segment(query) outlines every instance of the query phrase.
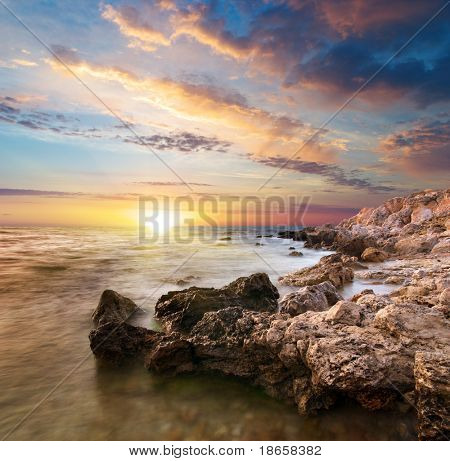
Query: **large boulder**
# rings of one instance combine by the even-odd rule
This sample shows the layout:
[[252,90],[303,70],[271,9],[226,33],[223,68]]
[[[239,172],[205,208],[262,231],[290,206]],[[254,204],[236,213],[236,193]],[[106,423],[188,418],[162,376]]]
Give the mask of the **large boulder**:
[[110,322],[118,322],[125,321],[130,317],[138,310],[138,306],[130,299],[121,295],[113,290],[105,290],[102,294],[98,305],[92,315],[94,325],[98,326]]
[[157,302],[155,308],[155,317],[161,321],[167,331],[177,330],[185,332],[191,330],[202,318],[205,313],[222,309],[232,306],[240,306],[248,310],[272,312],[277,311],[279,294],[276,288],[265,273],[258,273],[245,277],[241,277],[221,289],[192,287],[181,291],[172,291],[161,297]]
[[450,436],[450,359],[448,354],[436,353],[417,352],[415,356],[415,365],[414,369],[415,381],[415,387],[418,415],[418,431],[419,439],[424,440],[449,440]]
[[295,292],[286,294],[280,302],[280,312],[295,316],[310,310],[313,311],[323,311],[327,309],[343,298],[337,291],[334,285],[331,282],[327,281],[317,285],[307,286],[301,288]]
[[336,287],[342,287],[344,284],[353,280],[354,274],[352,267],[351,268],[352,261],[344,257],[341,254],[337,253],[320,258],[319,264],[289,274],[279,279],[280,283],[284,285],[299,286],[304,286],[317,285],[323,282],[329,281]]

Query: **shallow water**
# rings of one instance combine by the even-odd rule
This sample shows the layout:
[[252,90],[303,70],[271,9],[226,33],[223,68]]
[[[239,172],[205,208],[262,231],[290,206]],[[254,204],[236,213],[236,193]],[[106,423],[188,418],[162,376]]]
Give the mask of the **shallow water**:
[[[52,389],[71,372],[46,401],[10,435],[8,439],[55,440],[295,440],[352,439],[365,440],[414,438],[414,422],[410,414],[401,415],[384,412],[369,413],[354,405],[343,405],[314,417],[299,417],[294,407],[274,400],[240,380],[216,376],[185,376],[167,379],[150,374],[141,367],[116,368],[98,364],[90,353],[88,335],[91,325],[90,315],[104,289],[114,289],[136,301],[146,311],[134,321],[145,326],[152,326],[153,307],[158,297],[169,290],[180,289],[175,280],[191,278],[190,284],[219,287],[241,276],[260,271],[267,272],[274,283],[281,274],[316,263],[326,252],[304,249],[300,243],[276,238],[256,239],[257,230],[246,230],[247,239],[238,239],[243,230],[231,230],[232,241],[180,243],[139,243],[134,232],[119,230],[45,228],[0,228],[0,235],[0,402],[0,436],[4,436]],[[363,282],[356,282],[344,290],[346,297],[367,287]],[[304,257],[288,257],[290,245],[302,250]],[[369,286],[377,291],[388,289],[381,285]],[[285,287],[279,287],[282,294],[290,290]],[[255,242],[263,242],[264,246],[255,247]],[[231,232],[223,230],[223,236]]]

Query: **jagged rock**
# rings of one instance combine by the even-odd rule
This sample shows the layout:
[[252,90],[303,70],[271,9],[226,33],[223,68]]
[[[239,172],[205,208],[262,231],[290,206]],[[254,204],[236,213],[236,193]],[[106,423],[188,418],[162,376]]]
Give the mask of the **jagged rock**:
[[361,311],[361,305],[348,301],[342,301],[344,300],[338,302],[332,307],[327,311],[325,319],[329,322],[333,324],[339,323],[347,325],[360,325],[362,316]]
[[303,256],[303,253],[299,251],[293,251],[289,253],[289,256]]
[[193,371],[195,366],[194,363],[193,346],[189,341],[176,337],[169,337],[160,337],[145,357],[145,367],[161,374],[172,376],[179,374]]
[[439,303],[446,306],[450,306],[450,288],[445,288],[442,292],[439,297]]
[[398,254],[405,255],[410,255],[420,253],[429,253],[438,242],[438,237],[418,236],[413,236],[411,237],[405,238],[398,241],[395,245],[395,249]]
[[414,370],[415,380],[415,390],[417,399],[418,417],[418,431],[419,439],[424,440],[449,440],[450,436],[450,360],[448,354],[436,353],[417,352],[415,358],[415,366]]
[[326,310],[340,300],[343,299],[334,286],[329,282],[324,282],[317,285],[301,287],[298,291],[285,295],[280,302],[280,312],[289,314],[291,317],[305,312],[309,310],[314,311],[322,311]]
[[206,312],[215,311],[231,306],[241,306],[249,310],[274,312],[277,308],[278,291],[265,273],[258,273],[247,277],[242,277],[220,289],[192,287],[181,291],[172,291],[160,298],[155,307],[155,317],[159,319],[169,331],[174,330],[186,331],[191,329],[203,316]]
[[389,256],[388,253],[382,250],[376,249],[378,248],[369,247],[364,250],[361,256],[361,260],[368,262],[382,262],[386,260]]
[[130,316],[138,310],[138,306],[130,299],[121,295],[113,290],[105,290],[102,294],[98,305],[92,315],[94,325],[101,325],[110,322],[118,322],[127,320]]
[[124,322],[109,322],[100,325],[97,329],[92,330],[89,335],[90,345],[92,351],[96,357],[106,361],[119,364],[127,360],[139,358],[144,352],[155,345],[165,334],[143,328],[130,325]]
[[309,268],[305,268],[301,270],[289,274],[279,279],[280,283],[284,285],[301,286],[315,285],[327,281],[331,282],[336,287],[341,287],[345,283],[350,282],[354,276],[353,270],[345,260],[341,254],[338,253],[327,256],[321,258],[318,264]]

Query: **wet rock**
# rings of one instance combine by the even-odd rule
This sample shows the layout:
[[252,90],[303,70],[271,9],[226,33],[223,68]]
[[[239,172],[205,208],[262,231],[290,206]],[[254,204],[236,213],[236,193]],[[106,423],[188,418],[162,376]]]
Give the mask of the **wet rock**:
[[111,363],[120,364],[128,360],[133,360],[140,357],[144,352],[155,345],[165,334],[144,328],[133,326],[123,322],[109,322],[100,325],[97,329],[92,330],[89,335],[90,345],[92,351],[96,357]]
[[382,262],[386,260],[389,256],[388,253],[382,250],[376,249],[378,248],[369,247],[364,250],[361,256],[361,260],[368,262]]
[[287,275],[279,279],[280,283],[284,285],[301,286],[315,285],[327,281],[331,282],[336,287],[342,287],[344,284],[353,280],[354,274],[353,270],[345,259],[341,254],[337,253],[321,258],[318,264],[309,268],[305,268]]
[[193,347],[189,341],[175,337],[168,337],[166,336],[157,341],[145,357],[145,367],[158,373],[170,376],[193,371],[195,366],[194,362]]
[[334,286],[329,282],[324,282],[317,285],[302,287],[298,291],[285,295],[279,304],[280,306],[280,312],[294,316],[309,311],[322,311],[326,310],[340,300],[343,299]]
[[293,246],[289,247],[289,250],[295,250],[295,247],[291,247]]
[[125,321],[134,313],[138,310],[138,306],[130,299],[121,295],[113,290],[105,290],[102,294],[98,305],[92,315],[94,325],[101,325],[110,322],[116,322]]
[[415,365],[414,369],[415,381],[415,389],[417,401],[418,415],[418,434],[420,440],[448,440],[450,436],[450,360],[448,354],[436,353],[417,352],[415,358]]
[[273,285],[267,275],[263,273],[258,273],[247,277],[242,277],[220,289],[192,287],[181,291],[172,291],[160,298],[155,307],[155,317],[159,319],[169,331],[173,330],[188,331],[200,320],[206,312],[215,311],[231,306],[241,306],[250,310],[274,312],[277,308],[278,291]]
[[232,239],[232,237],[228,236],[227,237],[223,237],[218,240],[222,241],[231,241]]
[[293,251],[289,253],[289,256],[303,256],[303,253],[299,251]]

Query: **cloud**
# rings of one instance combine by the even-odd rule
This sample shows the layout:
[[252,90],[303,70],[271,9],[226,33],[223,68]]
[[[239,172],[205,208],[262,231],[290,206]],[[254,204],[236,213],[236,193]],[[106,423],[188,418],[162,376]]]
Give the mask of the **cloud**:
[[[186,183],[170,181],[142,181],[140,182],[134,182],[133,184],[139,185],[152,186],[184,186],[187,184]],[[203,183],[189,182],[188,185],[197,186],[213,187],[213,184]]]
[[156,4],[160,9],[164,10],[175,11],[177,10],[177,6],[175,1],[173,0],[156,0]]
[[[357,35],[361,36],[365,32],[378,29],[411,22],[413,20],[424,19],[432,7],[437,9],[440,2],[435,0],[424,2],[420,0],[397,0],[393,2],[390,0],[335,0],[331,2],[320,2],[318,6],[327,23],[343,37],[350,35]],[[301,3],[295,0],[291,3]]]
[[19,66],[26,67],[34,67],[38,65],[36,62],[28,60],[20,59],[14,59],[10,62]]
[[34,196],[57,197],[65,197],[80,196],[85,195],[82,193],[71,192],[53,191],[40,190],[30,189],[16,189],[0,188],[0,196]]
[[[326,92],[343,98],[354,92],[399,49],[442,4],[442,0],[431,0],[427,2],[416,0],[401,0],[393,3],[387,0],[339,0],[335,2],[316,2],[300,0],[283,1],[279,0],[258,8],[255,3],[253,12],[246,11],[246,34],[236,34],[215,4],[193,4],[173,15],[171,23],[174,29],[172,38],[187,36],[208,47],[215,53],[249,64],[253,69],[279,77],[284,87]],[[446,81],[450,70],[450,56],[446,34],[449,12],[445,11],[420,34],[421,47],[427,46],[428,53],[414,52],[407,49],[379,74],[360,94],[364,100],[379,104],[380,99],[392,100],[407,96],[419,107],[450,99],[450,88]],[[230,2],[238,10],[243,8],[239,2]]]
[[185,153],[202,152],[200,151],[226,153],[232,143],[217,138],[191,133],[186,131],[163,134],[143,135],[138,138],[132,136],[114,135],[114,131],[124,128],[123,125],[110,127],[114,130],[104,128],[100,129],[93,127],[87,128],[81,127],[78,119],[61,113],[55,113],[32,110],[26,110],[15,97],[0,97],[0,122],[18,125],[33,130],[45,130],[66,136],[90,138],[100,138],[142,145],[141,141],[157,150],[171,150]]
[[[299,139],[299,135],[304,135],[307,131],[305,125],[300,121],[281,114],[274,114],[263,109],[250,105],[245,97],[235,91],[232,91],[212,85],[185,81],[178,81],[168,78],[141,78],[126,70],[117,67],[105,66],[83,60],[71,50],[61,46],[53,46],[54,52],[78,73],[107,81],[120,83],[128,91],[136,93],[139,99],[169,112],[179,117],[190,120],[194,119],[225,128],[246,137],[250,136],[257,137],[263,141],[278,140],[286,142]],[[63,70],[57,61],[49,61],[54,68]]]
[[392,133],[381,141],[380,149],[383,154],[383,160],[394,168],[400,169],[416,176],[439,175],[447,175],[450,171],[450,120],[442,121],[437,120],[426,123],[420,123],[412,128]]
[[131,39],[128,46],[132,48],[140,48],[146,51],[152,51],[156,50],[158,46],[167,46],[171,44],[170,39],[166,38],[163,33],[160,32],[142,18],[142,14],[138,10],[131,6],[124,6],[117,8],[107,4],[103,6],[102,13],[102,17],[107,20],[116,24],[123,35]]
[[131,193],[104,193],[106,194],[98,193],[75,192],[65,191],[57,191],[33,189],[0,188],[0,197],[31,197],[54,198],[82,198],[104,200],[128,200],[137,198],[141,194]]
[[141,140],[145,141],[145,144],[160,150],[175,150],[181,152],[190,153],[204,151],[225,153],[232,144],[228,142],[222,141],[215,137],[208,137],[187,132],[183,132],[181,133],[172,133],[169,135],[160,135],[156,134],[151,136],[141,136],[139,141],[136,137],[128,137],[124,138],[124,142],[129,142],[141,145]]
[[306,161],[294,158],[288,162],[289,158],[278,156],[271,156],[264,158],[255,157],[250,154],[250,158],[264,165],[279,169],[280,168],[297,172],[322,176],[329,183],[339,186],[350,187],[359,190],[366,190],[373,193],[391,192],[397,190],[397,187],[374,184],[370,179],[359,177],[360,171],[354,170],[347,172],[342,168],[336,164],[327,164],[310,161]]

